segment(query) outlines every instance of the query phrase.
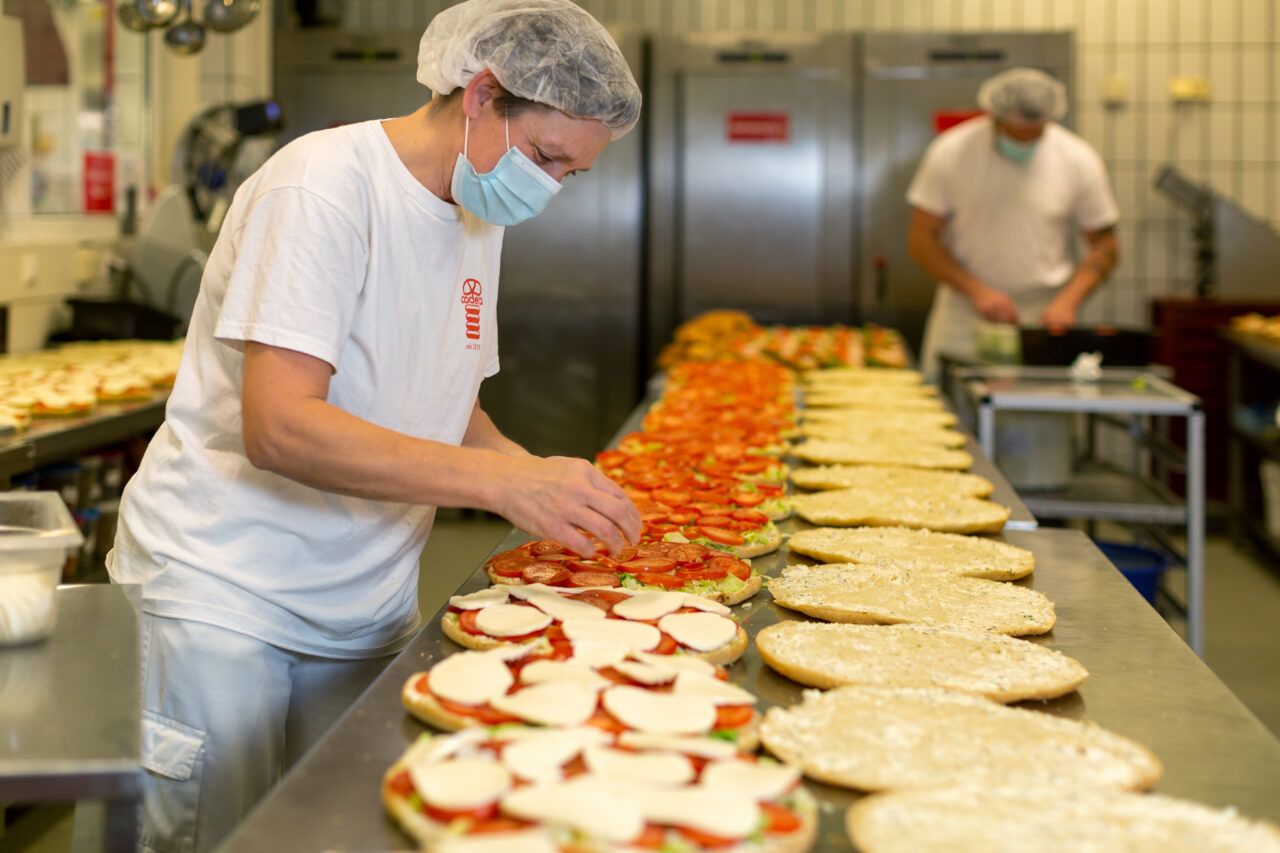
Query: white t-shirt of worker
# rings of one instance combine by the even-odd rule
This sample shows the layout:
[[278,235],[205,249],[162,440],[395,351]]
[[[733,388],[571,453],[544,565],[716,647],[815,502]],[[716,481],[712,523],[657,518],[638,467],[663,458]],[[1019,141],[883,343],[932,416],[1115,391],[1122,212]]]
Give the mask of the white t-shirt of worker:
[[482,380],[498,371],[496,310],[502,230],[435,196],[413,177],[399,158],[378,121],[307,134],[283,148],[239,189],[208,261],[165,419],[123,496],[111,577],[118,582],[140,583],[146,612],[218,625],[294,651],[339,659],[386,655],[404,646],[421,624],[416,603],[418,559],[434,519],[435,507],[367,500],[328,493],[252,466],[246,455],[241,432],[241,384],[245,342],[251,341],[304,353],[327,362],[333,369],[327,402],[362,419],[409,436],[458,445],[464,436]]
[[1082,138],[1052,121],[1046,126],[1033,155],[1026,163],[1014,163],[996,150],[994,123],[987,117],[979,117],[958,125],[933,139],[908,190],[907,200],[913,207],[946,219],[940,239],[958,263],[985,284],[1014,297],[1042,288],[1054,288],[1067,283],[1075,269],[1074,246],[1079,231],[1096,231],[1115,224],[1120,216],[1100,157]]

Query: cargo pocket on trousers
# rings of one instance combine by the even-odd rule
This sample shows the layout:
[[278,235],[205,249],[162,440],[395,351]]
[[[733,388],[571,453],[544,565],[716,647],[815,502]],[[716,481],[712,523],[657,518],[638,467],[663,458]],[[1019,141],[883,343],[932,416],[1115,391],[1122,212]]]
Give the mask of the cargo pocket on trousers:
[[201,771],[203,767],[205,733],[155,713],[144,711],[142,717],[142,767],[149,772],[144,788],[143,819],[140,836],[142,848],[166,853],[191,853],[195,848],[194,840],[200,797]]

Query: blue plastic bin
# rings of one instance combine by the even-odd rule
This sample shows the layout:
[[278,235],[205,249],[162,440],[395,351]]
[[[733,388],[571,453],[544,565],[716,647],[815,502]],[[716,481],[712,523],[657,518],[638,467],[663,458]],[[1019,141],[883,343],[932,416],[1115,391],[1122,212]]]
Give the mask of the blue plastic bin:
[[1142,595],[1146,600],[1154,605],[1160,577],[1169,565],[1167,556],[1161,552],[1144,546],[1095,540],[1096,545]]

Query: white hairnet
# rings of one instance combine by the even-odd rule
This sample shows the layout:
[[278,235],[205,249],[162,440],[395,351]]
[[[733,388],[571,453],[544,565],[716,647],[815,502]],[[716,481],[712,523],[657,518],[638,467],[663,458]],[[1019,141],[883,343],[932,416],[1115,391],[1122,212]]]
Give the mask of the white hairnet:
[[1067,113],[1067,100],[1065,86],[1047,73],[1033,68],[1013,68],[995,75],[984,82],[978,91],[977,104],[996,119],[1007,120],[1042,121],[1061,120]]
[[486,68],[492,71],[502,86],[513,95],[554,107],[574,117],[603,121],[615,139],[629,131],[638,121],[642,95],[617,44],[597,20],[569,0],[468,0],[438,13],[431,21],[420,42],[417,80],[441,96],[466,85],[475,75]]

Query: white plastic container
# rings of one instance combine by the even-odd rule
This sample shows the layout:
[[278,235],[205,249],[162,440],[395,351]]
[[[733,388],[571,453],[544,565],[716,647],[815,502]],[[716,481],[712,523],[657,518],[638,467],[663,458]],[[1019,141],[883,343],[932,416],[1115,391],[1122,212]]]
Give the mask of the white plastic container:
[[1020,492],[1050,491],[1064,487],[1072,475],[1074,415],[1069,413],[1047,412],[999,411],[996,417],[996,465],[1015,489]]
[[79,548],[84,539],[58,492],[9,492],[0,494],[0,646],[27,643],[44,639],[52,633],[56,619],[56,591],[68,550]]

